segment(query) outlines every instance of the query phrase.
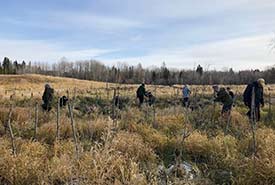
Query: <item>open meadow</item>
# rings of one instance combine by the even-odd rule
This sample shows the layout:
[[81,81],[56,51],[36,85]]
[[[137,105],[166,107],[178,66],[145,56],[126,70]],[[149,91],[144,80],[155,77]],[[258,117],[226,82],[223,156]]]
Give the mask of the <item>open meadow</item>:
[[[181,85],[170,86],[162,86],[146,85],[146,89],[156,95],[156,102],[152,107],[146,103],[139,109],[136,100],[136,90],[138,85],[117,84],[38,75],[0,75],[0,185],[30,185],[34,184],[53,185],[82,185],[86,184],[145,185],[187,184],[194,185],[204,184],[209,185],[215,184],[266,185],[275,185],[275,85],[265,85],[265,106],[262,110],[262,120],[253,128],[246,115],[247,109],[242,102],[242,96],[245,86],[230,86],[237,96],[230,119],[225,121],[220,114],[222,105],[213,102],[212,92],[212,86],[190,86],[192,92],[191,103],[192,110],[183,107],[181,101]],[[41,97],[47,82],[55,89],[54,107],[50,112],[44,112],[41,107],[42,102]],[[68,106],[59,107],[58,98],[64,95],[69,98]],[[114,97],[118,97],[118,102],[115,106]],[[255,136],[253,141],[253,131]]]

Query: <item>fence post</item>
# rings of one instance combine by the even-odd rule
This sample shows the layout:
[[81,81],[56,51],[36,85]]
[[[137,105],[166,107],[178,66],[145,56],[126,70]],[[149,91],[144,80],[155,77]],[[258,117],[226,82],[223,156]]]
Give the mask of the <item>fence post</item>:
[[108,87],[106,88],[107,94],[107,102],[109,99],[109,92],[110,94],[109,89]]
[[116,115],[115,108],[115,104],[116,92],[116,88],[114,88],[113,98],[112,103],[112,113],[113,125],[114,127],[116,123],[115,122]]
[[120,87],[118,87],[117,94],[117,107],[115,107],[116,112],[116,116],[115,120],[116,118],[116,123],[115,127],[117,127],[117,123],[119,111],[120,102],[119,98],[120,100]]
[[231,110],[228,111],[227,120],[226,119],[227,122],[226,124],[225,135],[229,134],[228,133],[229,127],[231,120]]
[[94,90],[97,92],[95,92],[96,94],[96,100],[98,100],[98,89]]
[[68,108],[71,122],[71,126],[73,134],[74,144],[75,142],[76,156],[78,160],[79,157],[79,150],[78,146],[77,135],[74,121],[73,116],[73,114],[71,104],[69,100],[68,104]]
[[257,117],[255,107],[255,89],[253,86],[252,92],[251,105],[250,120],[252,132],[252,136],[253,148],[253,153],[254,164],[255,166],[255,161],[256,151],[257,153],[256,149],[257,145],[256,140],[256,119]]
[[[214,100],[213,105],[213,111],[211,117],[211,122],[214,123],[215,121],[215,115],[216,107],[216,103]],[[214,89],[213,95],[213,99],[217,98],[216,97],[216,93]],[[195,95],[196,97],[196,94]]]
[[272,121],[272,111],[271,113],[272,109],[271,111],[272,102],[271,97],[271,93],[269,93],[269,101],[268,99],[269,103],[268,115],[269,121]]
[[57,128],[56,133],[56,139],[59,140],[60,136],[60,99],[58,96],[57,107],[57,126],[56,130]]
[[156,85],[154,85],[154,92],[155,98],[155,102],[153,102],[153,128],[157,128],[158,127],[158,123],[156,121],[156,106],[155,108],[156,100],[156,94],[157,96],[156,91]]
[[13,108],[11,103],[8,117],[8,124],[7,122],[8,125],[10,136],[12,144],[12,149],[13,155],[16,155],[16,149],[15,145],[14,136],[12,128],[11,123],[12,110]]
[[34,140],[37,140],[37,132],[38,118],[38,102],[36,102],[35,107],[35,114],[34,129]]
[[234,96],[231,110],[229,110],[228,114],[226,127],[225,131],[225,135],[227,135],[228,134],[229,126],[231,122],[231,112],[235,103],[237,94],[239,92],[236,92],[235,96]]

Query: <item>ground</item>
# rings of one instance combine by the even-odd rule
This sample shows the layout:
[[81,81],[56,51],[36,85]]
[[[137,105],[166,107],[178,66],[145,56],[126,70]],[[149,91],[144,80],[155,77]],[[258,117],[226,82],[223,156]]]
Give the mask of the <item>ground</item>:
[[[179,86],[170,87],[158,86],[146,86],[157,98],[156,105],[151,107],[146,104],[138,109],[135,96],[135,91],[138,85],[124,85],[36,75],[21,75],[11,76],[0,77],[0,180],[1,184],[275,184],[275,122],[274,105],[269,105],[269,94],[274,97],[275,91],[275,85],[270,85],[265,88],[267,105],[262,110],[262,121],[257,123],[256,134],[256,147],[254,151],[251,125],[245,114],[247,110],[241,100],[241,94],[245,86],[230,86],[238,95],[230,122],[221,118],[220,113],[221,105],[213,103],[211,86],[191,86],[192,94],[191,101],[194,111],[182,107],[180,99],[181,93]],[[40,107],[43,90],[45,83],[49,83],[55,90],[55,98],[52,111],[48,113],[42,111]],[[71,118],[67,107],[62,107],[59,114],[60,134],[57,138],[57,96],[69,95],[73,118]],[[10,130],[7,125],[9,118],[10,104],[12,107],[10,122],[14,138],[14,148],[10,134]],[[114,106],[112,101],[114,94],[119,96],[120,108]],[[183,164],[189,164],[192,168],[191,172],[187,171]],[[38,117],[36,113],[36,103],[38,103]]]

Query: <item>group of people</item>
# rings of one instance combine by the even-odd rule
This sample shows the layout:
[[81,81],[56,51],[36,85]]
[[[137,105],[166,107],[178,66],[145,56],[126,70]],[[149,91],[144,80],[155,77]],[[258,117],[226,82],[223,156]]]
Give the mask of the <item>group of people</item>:
[[[246,115],[251,119],[258,121],[260,120],[260,107],[264,107],[263,88],[265,84],[265,80],[263,78],[259,78],[258,80],[248,85],[247,86],[243,94],[243,99],[245,106],[247,106],[249,110]],[[234,92],[230,89],[230,87],[225,88],[223,87],[219,87],[218,85],[214,85],[213,87],[214,93],[214,102],[220,102],[223,106],[222,105],[222,110],[221,112],[223,117],[228,118],[231,112],[231,110],[235,100],[235,96]],[[155,102],[155,98],[151,93],[146,91],[145,88],[145,84],[141,84],[137,90],[136,94],[139,101],[139,106],[141,106],[144,102],[144,97],[148,97],[149,106],[150,105],[151,105]],[[189,85],[184,85],[182,89],[183,102],[183,106],[187,108],[189,107],[190,103],[191,89],[187,86]],[[153,96],[153,100],[152,102],[152,98]]]
[[[243,94],[243,98],[244,104],[248,107],[249,111],[247,112],[247,116],[251,119],[258,121],[260,120],[260,107],[264,107],[263,88],[266,82],[262,77],[256,81],[248,85],[247,86]],[[222,111],[222,115],[227,118],[230,114],[235,98],[233,91],[229,88],[220,87],[216,85],[213,86],[214,94],[214,102],[219,102],[223,104]],[[137,88],[136,95],[139,101],[139,107],[141,107],[144,102],[145,97],[147,97],[149,106],[154,104],[156,99],[151,92],[146,91],[144,82]],[[52,108],[52,104],[54,96],[54,89],[48,84],[46,84],[44,92],[42,98],[43,102],[42,107],[45,111],[50,111]],[[189,107],[190,101],[191,91],[187,85],[184,85],[183,89],[182,87],[183,103],[184,107]],[[66,96],[62,96],[59,100],[60,107],[66,106],[68,99]]]
[[[42,98],[43,103],[42,106],[43,110],[47,111],[49,112],[52,108],[53,101],[54,97],[54,89],[48,84],[46,84],[45,87],[44,92]],[[59,98],[59,106],[62,107],[66,106],[66,105],[69,100],[66,96],[63,96]]]
[[138,88],[136,92],[137,97],[139,101],[139,107],[141,107],[144,102],[144,98],[146,97],[148,98],[148,102],[149,106],[152,106],[155,102],[155,96],[152,96],[154,95],[150,92],[146,91],[145,86],[145,85],[143,82]]
[[[263,78],[260,78],[256,81],[255,81],[250,84],[248,84],[243,94],[243,101],[245,105],[249,110],[247,113],[247,115],[251,120],[256,121],[260,121],[260,107],[264,107],[264,96],[263,96],[265,81]],[[215,92],[216,92],[216,97],[214,101],[223,103],[222,114],[226,116],[230,115],[231,110],[234,102],[235,97],[233,92],[228,87],[227,90],[224,88],[213,87]]]

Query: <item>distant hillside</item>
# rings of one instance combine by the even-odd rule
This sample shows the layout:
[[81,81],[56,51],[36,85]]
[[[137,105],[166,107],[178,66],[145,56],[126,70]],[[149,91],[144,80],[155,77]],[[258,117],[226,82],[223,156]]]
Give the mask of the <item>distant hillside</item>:
[[91,87],[100,88],[106,87],[106,83],[102,82],[91,81],[85,80],[81,80],[70,78],[56,77],[40,75],[26,74],[24,75],[0,75],[0,89],[4,89],[8,90],[15,89],[20,90],[33,89],[37,90],[40,89],[44,89],[44,84],[48,83],[55,88],[60,89],[71,89],[77,87],[75,88],[82,89],[86,89]]

